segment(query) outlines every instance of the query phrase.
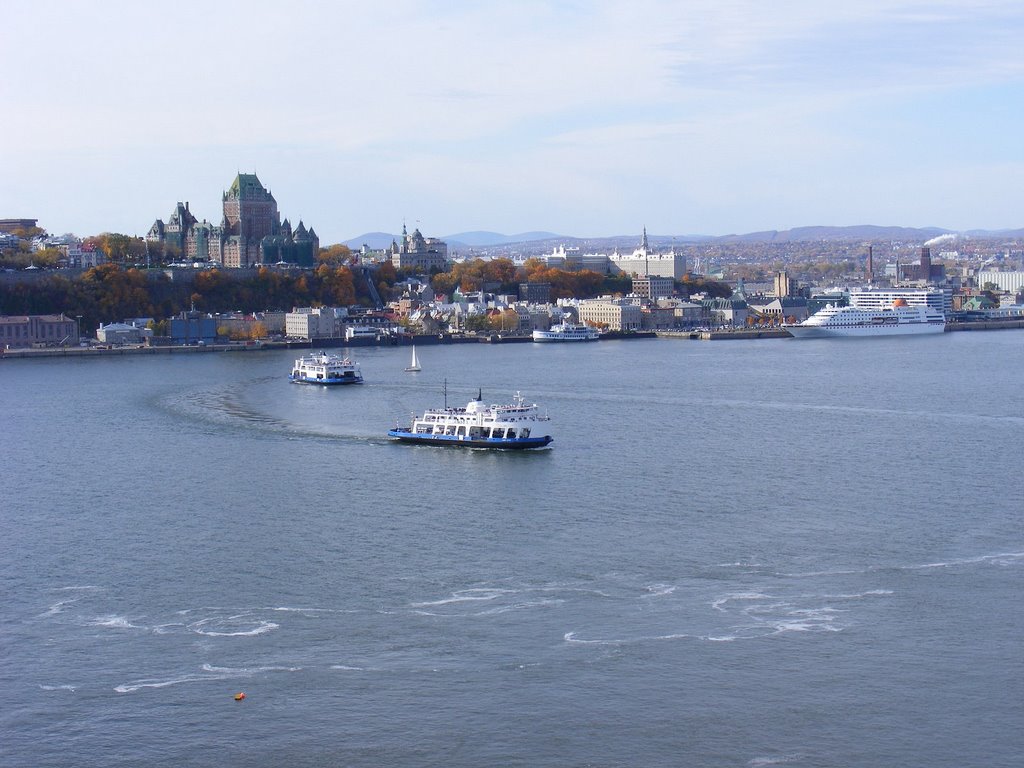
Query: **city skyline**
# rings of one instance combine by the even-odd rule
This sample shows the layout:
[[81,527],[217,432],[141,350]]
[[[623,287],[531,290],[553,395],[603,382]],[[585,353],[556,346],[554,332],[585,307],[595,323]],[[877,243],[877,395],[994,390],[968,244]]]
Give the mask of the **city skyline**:
[[801,0],[769,6],[752,2],[535,3],[450,7],[429,2],[400,2],[377,8],[297,2],[282,10],[272,3],[182,3],[177,14],[117,1],[95,9],[55,0],[7,9],[12,36],[2,54],[8,75],[0,89],[9,116],[0,149],[0,215],[35,218],[52,233],[113,231],[140,235],[179,200],[203,216],[218,211],[226,177],[254,172],[297,220],[315,221],[323,245],[409,224],[433,235],[484,229],[509,234],[540,229],[585,238],[639,232],[716,235],[817,225],[846,226],[864,224],[999,230],[1024,226],[1024,148],[1015,136],[1024,108],[1024,59],[1019,54],[1024,8],[1013,2],[866,2],[839,9]]

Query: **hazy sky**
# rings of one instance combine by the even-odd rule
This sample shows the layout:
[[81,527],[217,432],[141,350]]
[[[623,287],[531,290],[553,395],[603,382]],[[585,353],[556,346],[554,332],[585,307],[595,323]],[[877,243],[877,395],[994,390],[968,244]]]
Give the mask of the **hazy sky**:
[[144,234],[156,218],[167,219],[177,201],[189,201],[194,215],[219,223],[222,194],[238,171],[255,172],[276,197],[282,216],[314,226],[324,245],[374,231],[398,232],[404,220],[430,237],[477,229],[511,234],[535,229],[585,237],[636,233],[717,235],[807,225],[879,224],[964,229],[1024,227],[1024,4],[1019,0],[850,0],[631,0],[620,2],[412,2],[285,2],[12,0],[4,9],[0,86],[0,217],[36,217],[49,232]]

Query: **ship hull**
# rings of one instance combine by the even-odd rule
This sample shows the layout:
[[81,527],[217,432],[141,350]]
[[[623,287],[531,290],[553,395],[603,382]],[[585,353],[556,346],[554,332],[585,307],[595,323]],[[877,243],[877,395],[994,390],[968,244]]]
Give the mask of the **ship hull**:
[[319,379],[302,377],[290,376],[291,383],[307,384],[311,384],[323,386],[333,386],[359,384],[363,383],[363,379],[354,377],[331,379]]
[[785,326],[785,330],[789,332],[794,338],[860,338],[888,336],[938,334],[944,332],[945,328],[943,324],[934,323],[922,323],[912,324],[908,323],[888,326],[845,327],[807,326]]
[[452,435],[422,435],[413,433],[406,430],[398,429],[388,431],[388,436],[405,443],[446,447],[491,449],[504,450],[520,450],[541,448],[552,442],[553,438],[549,436],[522,438],[492,438],[474,439]]
[[586,342],[598,341],[598,337],[580,337],[552,335],[541,335],[535,332],[533,335],[533,341],[539,343],[563,343]]

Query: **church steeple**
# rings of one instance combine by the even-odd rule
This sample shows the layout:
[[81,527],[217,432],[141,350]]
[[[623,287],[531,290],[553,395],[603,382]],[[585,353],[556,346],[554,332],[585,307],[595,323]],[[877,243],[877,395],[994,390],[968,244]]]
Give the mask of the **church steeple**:
[[643,233],[642,238],[641,247],[644,251],[648,250],[648,241],[646,229],[644,225],[643,229]]

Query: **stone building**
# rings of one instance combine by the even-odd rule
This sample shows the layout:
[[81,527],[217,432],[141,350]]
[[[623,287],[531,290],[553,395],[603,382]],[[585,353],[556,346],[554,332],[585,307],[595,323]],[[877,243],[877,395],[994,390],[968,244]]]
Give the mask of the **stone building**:
[[531,304],[545,304],[550,303],[551,297],[551,284],[546,282],[525,282],[519,284],[518,297],[520,300]]
[[578,313],[580,321],[589,325],[614,331],[640,330],[642,323],[642,315],[640,305],[628,299],[619,299],[607,297],[602,298],[580,301],[578,305]]
[[158,219],[147,233],[147,240],[177,247],[188,261],[213,262],[228,267],[241,267],[282,262],[313,267],[319,252],[319,240],[312,227],[307,229],[301,220],[294,230],[287,218],[282,223],[274,195],[262,185],[256,175],[239,173],[222,197],[222,221],[218,227],[206,221],[198,221],[189,208],[189,204],[179,202],[166,223]]
[[633,277],[632,282],[632,293],[637,296],[653,300],[669,297],[673,295],[675,287],[675,283],[674,278],[650,275],[641,277]]
[[393,240],[389,253],[394,268],[426,273],[433,269],[444,270],[447,264],[448,256],[447,244],[437,238],[425,238],[417,228],[410,234],[403,223],[401,244]]
[[346,308],[321,307],[314,308],[306,307],[294,309],[285,315],[285,332],[288,337],[313,340],[320,339],[339,338],[345,336],[345,324],[348,313]]
[[60,346],[78,343],[77,319],[61,315],[0,316],[0,349],[30,347],[34,345]]
[[654,276],[667,277],[677,281],[686,274],[686,259],[684,254],[671,249],[666,253],[658,253],[651,249],[648,243],[646,228],[644,228],[640,246],[629,255],[621,255],[617,251],[609,257],[611,271],[642,277]]

